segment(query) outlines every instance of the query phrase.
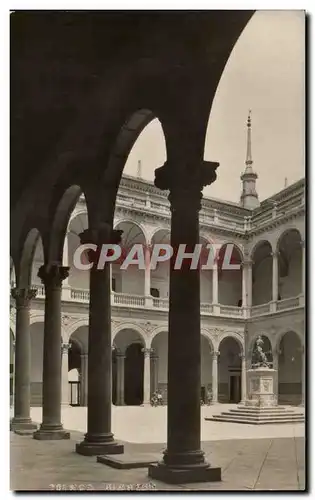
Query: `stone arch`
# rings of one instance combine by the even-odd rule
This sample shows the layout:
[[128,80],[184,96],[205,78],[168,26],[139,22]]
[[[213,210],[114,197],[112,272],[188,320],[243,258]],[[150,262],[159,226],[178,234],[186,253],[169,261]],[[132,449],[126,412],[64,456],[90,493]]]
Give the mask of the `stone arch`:
[[83,324],[72,330],[72,331],[68,338],[68,341],[71,345],[71,342],[75,342],[78,346],[80,348],[81,354],[87,354],[88,352],[88,324]]
[[[125,112],[125,117],[121,120],[120,128],[118,128],[115,142],[110,152],[106,168],[103,174],[104,181],[111,184],[113,188],[109,194],[108,199],[103,201],[106,205],[105,210],[111,220],[114,218],[115,203],[119,185],[126,162],[133,147],[141,133],[149,123],[155,119],[158,119],[161,125],[164,138],[165,139],[165,132],[162,118],[159,112],[153,110],[156,106],[145,108],[134,109],[138,107],[133,105],[133,110],[131,111],[129,102],[129,112]],[[153,95],[150,100],[154,100]],[[165,147],[167,147],[165,140]]]
[[267,239],[263,239],[255,242],[253,247],[249,250],[250,259],[253,260],[254,260],[254,256],[257,249],[263,244],[270,245],[272,252],[273,250],[273,242]]
[[302,347],[303,345],[304,347],[304,339],[303,335],[299,330],[295,329],[285,328],[286,329],[281,329],[277,334],[275,340],[275,345],[274,343],[275,349],[277,352],[279,349],[280,343],[282,339],[286,334],[291,332],[295,334],[298,337]]
[[270,302],[272,299],[272,279],[273,268],[272,245],[269,240],[260,240],[255,246],[251,253],[251,257],[253,262],[252,273],[252,302],[254,306]]
[[262,346],[264,354],[266,355],[267,362],[269,363],[269,368],[273,368],[274,358],[274,352],[272,342],[268,335],[262,334],[255,336],[255,341],[252,341],[251,348],[249,352],[250,360],[250,367],[254,367],[259,365],[257,364],[259,359],[257,355],[257,351],[255,347],[257,340],[260,336],[263,342],[263,346]]
[[275,344],[273,336],[271,336],[266,332],[264,331],[260,333],[255,333],[251,338],[248,344],[247,351],[247,355],[250,356],[251,356],[252,350],[253,352],[254,345],[256,341],[259,336],[265,337],[269,342],[273,352],[275,348]]
[[[218,277],[218,295],[219,303],[225,305],[230,305],[236,307],[242,307],[242,273],[241,264],[243,260],[243,251],[238,245],[231,242],[224,242],[217,253]],[[224,269],[226,262],[235,268],[229,269]],[[231,247],[227,245],[233,245]]]
[[[142,404],[144,399],[144,351],[146,346],[145,339],[137,329],[127,329],[124,324],[116,333],[113,340],[113,372],[112,376],[113,384],[120,380],[123,385],[123,396],[119,395],[119,401],[123,400],[126,405],[137,406]],[[123,373],[121,372],[122,366],[118,363],[118,359],[122,354],[124,357],[123,365],[124,363]],[[113,387],[113,393],[117,395],[116,387]],[[121,392],[122,388],[121,386],[117,389]]]
[[84,326],[89,327],[89,321],[87,317],[85,318],[83,318],[77,319],[73,321],[68,325],[67,326],[64,331],[66,336],[65,341],[69,342],[70,339],[73,333],[80,328]]
[[303,240],[302,235],[300,231],[297,227],[293,226],[286,228],[279,236],[277,240],[276,246],[276,250],[279,251],[279,247],[283,238],[285,238],[288,234],[293,233],[297,233],[300,241],[302,241]]
[[118,324],[112,328],[112,336],[114,346],[115,344],[115,339],[118,333],[123,330],[132,330],[136,332],[142,340],[145,347],[148,348],[150,347],[150,341],[146,332],[145,331],[139,324],[130,322],[124,322]]
[[244,344],[240,336],[233,332],[226,332],[219,336],[217,347],[219,352],[220,348],[220,346],[225,339],[227,338],[231,338],[235,340],[239,346],[241,355],[244,354]]
[[291,227],[282,232],[277,242],[278,274],[279,295],[279,299],[283,299],[291,297],[295,297],[302,292],[303,273],[302,266],[302,237],[300,231],[296,228]]
[[118,226],[125,223],[127,224],[131,224],[132,225],[137,226],[142,233],[144,238],[145,244],[148,244],[148,237],[147,230],[144,225],[140,222],[127,217],[123,217],[125,218],[120,218],[114,221],[114,229],[118,229],[119,228]]
[[[52,224],[50,236],[49,253],[49,260],[53,262],[58,262],[62,263],[63,259],[64,240],[65,238],[71,215],[82,193],[82,189],[79,185],[75,184],[65,187],[60,183],[55,189],[53,196],[53,202],[51,205],[51,214]],[[86,209],[86,210],[88,214],[88,209]]]
[[304,348],[300,337],[296,331],[288,330],[277,339],[278,343],[278,400],[279,404],[299,405],[303,400],[303,393],[304,389],[302,380],[303,376],[303,366]]
[[243,346],[237,336],[230,333],[221,337],[219,345],[218,370],[218,401],[224,403],[238,403],[241,399],[241,356],[243,353]]
[[17,286],[21,288],[27,288],[30,286],[32,278],[32,268],[36,249],[40,241],[42,246],[44,255],[45,255],[45,249],[43,243],[42,235],[38,229],[34,227],[27,234],[23,243],[22,248],[21,258],[19,264],[16,278],[17,282]]

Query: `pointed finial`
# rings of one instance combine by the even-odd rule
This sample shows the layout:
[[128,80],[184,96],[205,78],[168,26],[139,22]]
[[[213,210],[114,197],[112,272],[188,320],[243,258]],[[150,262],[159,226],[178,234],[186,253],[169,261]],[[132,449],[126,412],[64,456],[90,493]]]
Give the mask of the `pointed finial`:
[[284,185],[285,189],[288,185],[288,179],[289,178],[285,177]]
[[252,161],[251,142],[251,110],[249,110],[247,122],[247,143],[246,162],[246,166],[249,167],[252,165],[253,161]]
[[247,123],[247,127],[251,127],[251,110],[249,110],[248,115]]
[[141,160],[138,160],[137,175],[138,178],[142,178],[142,169]]

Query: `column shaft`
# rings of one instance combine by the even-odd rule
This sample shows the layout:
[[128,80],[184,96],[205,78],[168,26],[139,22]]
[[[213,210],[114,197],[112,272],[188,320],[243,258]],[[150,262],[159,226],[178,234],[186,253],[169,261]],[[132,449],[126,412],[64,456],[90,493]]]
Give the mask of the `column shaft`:
[[[96,261],[90,271],[90,295],[89,318],[88,365],[88,399],[87,422],[87,432],[83,441],[76,445],[76,451],[83,455],[92,455],[118,453],[123,453],[123,446],[115,442],[111,428],[112,390],[112,352],[111,329],[111,301],[110,266],[107,262],[102,269],[97,269],[98,261]],[[113,231],[109,224],[105,223],[93,230],[86,230],[80,235],[82,243],[96,243],[99,249],[96,255],[100,253],[102,243],[119,243],[121,231]]]
[[218,403],[218,360],[219,352],[214,352],[212,356],[212,404],[214,404]]
[[86,352],[85,354],[81,354],[81,367],[80,388],[80,406],[87,406],[88,384],[88,355]]
[[144,374],[143,385],[143,404],[146,405],[150,404],[150,370],[151,372],[150,365],[150,357],[151,349],[145,349],[147,348],[143,349],[144,353]]
[[124,373],[125,355],[120,353],[116,353],[117,363],[117,376],[116,383],[117,381],[116,394],[116,404],[120,406],[124,405],[125,404],[124,393],[125,377]]
[[279,294],[278,289],[278,252],[273,252],[272,256],[273,256],[272,278],[272,301],[277,303]]
[[61,404],[65,406],[69,406],[69,392],[68,369],[69,367],[68,362],[68,358],[69,344],[64,343],[63,345],[62,343],[62,367],[61,372],[62,370],[61,383],[62,387],[61,394]]
[[215,263],[213,264],[212,275],[212,303],[216,305],[218,304],[218,267],[217,263]]
[[154,354],[151,357],[151,397],[156,390],[157,392],[158,386],[158,356]]
[[246,358],[245,354],[242,354],[241,357],[241,362],[242,360],[241,367],[241,403],[245,404],[247,397],[247,386],[246,382],[247,382],[246,362]]
[[205,162],[198,166],[187,164],[177,171],[175,166],[164,165],[161,169],[156,170],[156,185],[164,189],[170,189],[171,214],[171,244],[174,253],[170,263],[168,355],[168,395],[167,418],[167,448],[164,453],[163,462],[149,467],[149,475],[154,478],[174,483],[217,480],[221,480],[221,468],[211,468],[205,460],[200,441],[201,412],[200,405],[201,377],[201,342],[200,319],[200,269],[192,265],[191,257],[177,262],[180,245],[185,245],[185,254],[193,254],[199,241],[199,211],[201,207],[201,187],[215,179],[215,167]]
[[16,301],[16,331],[15,354],[15,371],[14,376],[15,380],[14,387],[14,416],[11,423],[11,428],[17,433],[25,433],[36,430],[37,426],[31,421],[30,414],[30,381],[31,359],[30,319],[29,316],[30,300],[35,297],[37,291],[26,289],[13,289],[12,294]]
[[43,367],[43,419],[39,430],[34,433],[34,438],[42,440],[63,439],[70,439],[70,434],[64,430],[61,421],[61,379],[62,359],[61,348],[62,350],[61,337],[61,287],[63,279],[68,275],[68,268],[57,265],[50,266],[42,266],[39,270],[38,274],[45,286],[45,309],[44,332]]
[[151,285],[151,278],[150,259],[150,248],[147,244],[145,247],[144,253],[145,251],[145,286],[144,295],[147,297],[151,295],[150,293]]

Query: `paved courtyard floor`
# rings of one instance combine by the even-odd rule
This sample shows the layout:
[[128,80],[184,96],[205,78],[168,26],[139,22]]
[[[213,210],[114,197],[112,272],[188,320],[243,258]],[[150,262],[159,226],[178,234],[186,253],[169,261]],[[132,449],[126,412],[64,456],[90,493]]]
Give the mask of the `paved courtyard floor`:
[[[38,441],[29,436],[18,436],[11,432],[11,489],[15,491],[64,490],[122,490],[126,489],[159,490],[185,490],[189,489],[202,490],[301,490],[305,489],[304,438],[304,424],[295,424],[256,426],[202,421],[202,447],[211,465],[222,467],[222,481],[214,483],[202,483],[171,486],[148,478],[147,469],[117,470],[96,462],[96,457],[85,457],[75,453],[75,443],[82,440],[85,429],[86,408],[67,408],[62,410],[65,427],[71,430],[71,439],[64,441]],[[165,446],[166,426],[166,408],[113,407],[113,426],[116,438],[124,442],[126,453],[154,453],[159,459]],[[218,412],[218,407],[202,407],[202,416]],[[38,423],[41,419],[41,408],[32,408],[32,417]],[[82,432],[77,428],[83,426]]]

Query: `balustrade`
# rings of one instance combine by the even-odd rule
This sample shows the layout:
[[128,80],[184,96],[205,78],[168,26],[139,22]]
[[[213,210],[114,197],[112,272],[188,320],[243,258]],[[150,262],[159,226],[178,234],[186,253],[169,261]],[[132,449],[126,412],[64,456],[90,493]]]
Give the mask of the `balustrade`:
[[[146,302],[146,297],[142,295],[138,295],[126,293],[120,293],[112,292],[112,305],[120,306],[143,307],[153,307],[159,309],[168,309],[169,305],[169,298],[157,298],[153,297],[150,302]],[[201,313],[212,314],[224,316],[244,317],[244,308],[235,306],[218,304],[216,310],[214,310],[213,304],[205,302],[200,304],[200,309]],[[304,304],[304,293],[294,297],[290,297],[276,302],[276,311],[280,311],[303,306]],[[255,317],[275,312],[273,309],[273,303],[269,302],[268,303],[256,305],[249,308],[249,317]],[[88,303],[90,296],[89,290],[70,288],[70,300],[76,302],[81,302]],[[45,298],[45,290],[43,285],[32,285],[37,291],[37,297],[41,299]]]

